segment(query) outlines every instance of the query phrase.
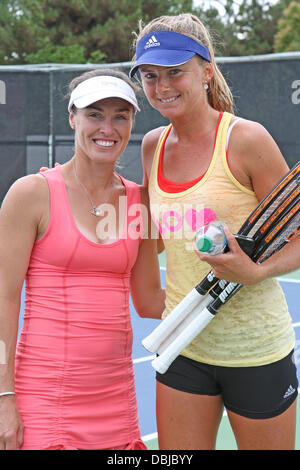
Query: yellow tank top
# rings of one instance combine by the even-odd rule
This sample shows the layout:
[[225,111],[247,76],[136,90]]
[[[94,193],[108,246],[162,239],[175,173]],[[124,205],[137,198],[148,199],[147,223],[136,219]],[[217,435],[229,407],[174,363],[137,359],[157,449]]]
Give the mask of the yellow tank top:
[[[165,244],[167,265],[166,270],[166,307],[163,315],[164,319],[170,312],[195,285],[211,270],[207,263],[201,262],[194,251],[193,242],[198,223],[201,223],[201,211],[205,208],[210,208],[215,212],[219,220],[226,222],[232,233],[237,233],[242,224],[258,203],[255,193],[242,186],[233,176],[227,163],[226,152],[226,136],[232,115],[224,112],[218,128],[213,156],[208,170],[200,181],[185,191],[174,193],[165,192],[159,187],[157,178],[159,158],[162,146],[167,137],[171,125],[165,128],[160,137],[155,153],[149,180],[149,191],[152,217],[159,229]],[[183,352],[183,355],[192,359],[214,365],[239,367],[261,365],[277,361],[284,357],[293,349],[295,340],[294,333],[284,294],[276,279],[269,279],[252,286],[244,286],[228,303],[221,307],[220,311],[210,324],[203,330]]]

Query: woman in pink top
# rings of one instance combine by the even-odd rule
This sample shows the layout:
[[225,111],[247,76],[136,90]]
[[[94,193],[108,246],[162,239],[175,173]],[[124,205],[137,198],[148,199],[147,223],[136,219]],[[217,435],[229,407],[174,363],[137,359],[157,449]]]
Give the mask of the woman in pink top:
[[[5,198],[0,214],[0,296],[1,300],[0,319],[1,343],[5,352],[5,360],[1,359],[0,394],[0,449],[147,449],[142,442],[139,430],[132,358],[132,333],[129,309],[129,291],[140,316],[159,318],[164,308],[164,292],[161,288],[155,243],[147,235],[148,218],[142,218],[142,204],[147,205],[147,192],[115,173],[115,163],[127,146],[138,105],[134,87],[128,78],[119,71],[90,71],[73,80],[70,85],[69,122],[75,133],[75,156],[65,164],[35,175],[29,175],[15,182]],[[21,289],[26,279],[26,302],[24,323],[16,349]]]

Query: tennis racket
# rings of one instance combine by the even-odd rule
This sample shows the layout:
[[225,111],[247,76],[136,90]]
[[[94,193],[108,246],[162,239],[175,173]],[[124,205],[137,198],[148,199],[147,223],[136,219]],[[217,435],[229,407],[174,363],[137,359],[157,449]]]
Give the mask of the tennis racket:
[[[220,282],[211,290],[210,295],[213,299],[189,324],[163,352],[152,362],[152,366],[160,373],[165,373],[169,366],[190,342],[205,328],[218,312],[221,306],[227,303],[241,288],[243,285],[231,282],[221,285]],[[253,260],[259,264],[263,262],[300,234],[300,201],[299,199],[290,210],[284,214],[282,218],[263,239],[257,248],[253,256]]]
[[[257,237],[260,236],[259,231],[260,227],[270,218],[280,204],[284,203],[291,193],[299,186],[300,180],[300,162],[298,162],[276,185],[262,200],[246,220],[236,236],[241,248],[250,256],[254,245],[249,242],[249,238],[257,233]],[[216,284],[218,281],[211,270],[207,275],[177,306],[158,326],[149,336],[143,339],[142,344],[149,352],[158,352],[160,346],[175,329],[184,321],[188,322],[190,313],[202,302],[201,307],[205,307],[212,299],[206,295],[210,288]]]

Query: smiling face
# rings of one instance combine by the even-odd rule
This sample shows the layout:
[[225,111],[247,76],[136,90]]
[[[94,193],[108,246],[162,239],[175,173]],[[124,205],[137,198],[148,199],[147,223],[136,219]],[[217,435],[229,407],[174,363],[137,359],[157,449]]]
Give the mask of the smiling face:
[[209,82],[212,76],[212,70],[211,65],[207,62],[202,62],[196,55],[190,60],[182,65],[171,67],[148,65],[142,65],[139,67],[143,85],[144,91],[151,105],[156,109],[164,116],[170,118],[178,116],[183,113],[186,113],[192,110],[197,106],[207,102],[207,96],[204,87],[205,81]]
[[107,162],[114,163],[123,153],[129,141],[134,120],[134,107],[128,102],[119,98],[107,98],[94,103],[86,108],[76,110],[76,114],[71,112],[69,118],[71,127],[75,130],[75,153],[98,162]]

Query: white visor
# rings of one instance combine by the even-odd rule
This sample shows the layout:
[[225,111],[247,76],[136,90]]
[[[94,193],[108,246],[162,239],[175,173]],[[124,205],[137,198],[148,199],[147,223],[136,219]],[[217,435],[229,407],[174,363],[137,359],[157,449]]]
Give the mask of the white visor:
[[114,97],[123,99],[132,104],[136,111],[140,111],[137,101],[135,93],[131,86],[129,85],[123,80],[119,78],[111,76],[97,76],[86,80],[78,85],[73,91],[71,95],[68,107],[68,111],[70,112],[73,104],[80,109],[84,108],[100,100]]

